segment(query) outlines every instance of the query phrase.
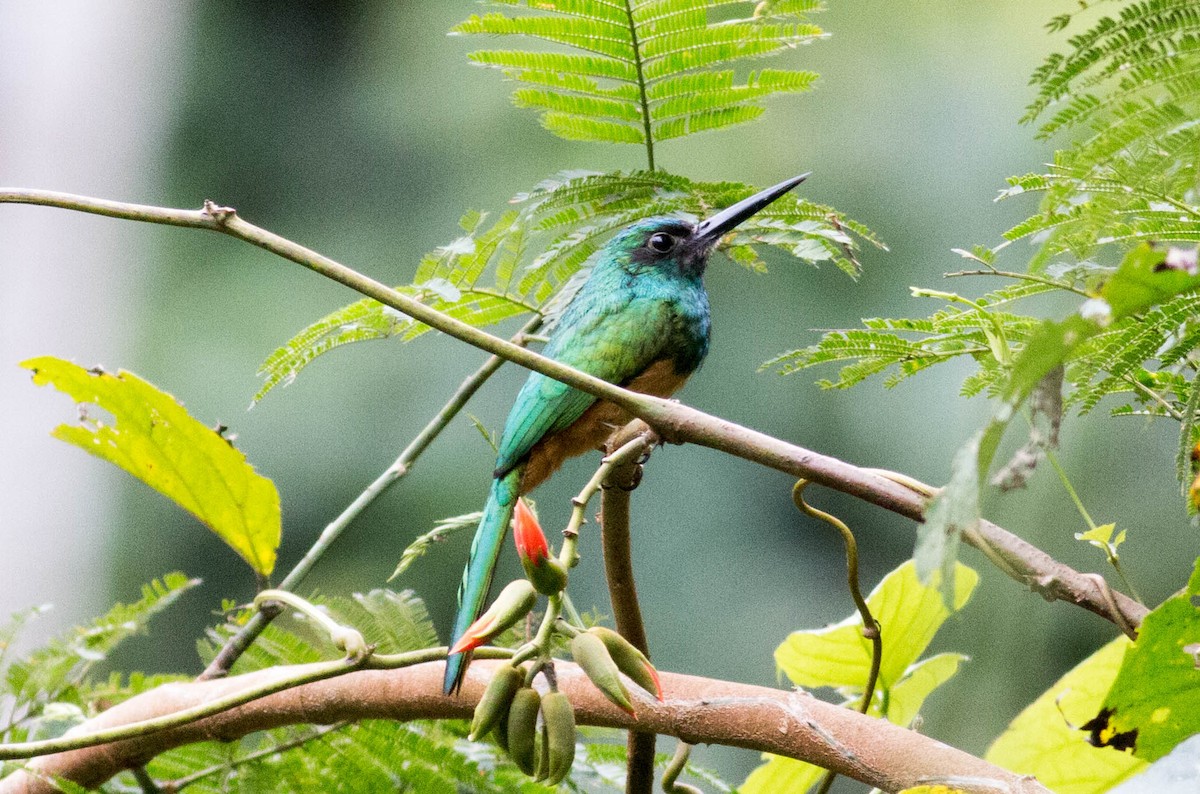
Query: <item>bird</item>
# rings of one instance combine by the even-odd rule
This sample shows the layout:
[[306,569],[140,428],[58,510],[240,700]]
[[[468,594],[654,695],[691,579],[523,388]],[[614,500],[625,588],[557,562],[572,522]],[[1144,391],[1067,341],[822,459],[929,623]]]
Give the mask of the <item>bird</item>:
[[[562,309],[542,351],[545,356],[630,390],[660,397],[671,396],[703,362],[710,344],[710,307],[702,278],[711,252],[726,233],[803,182],[808,172],[756,193],[695,224],[678,217],[657,217],[636,221],[612,237],[594,256],[584,283]],[[469,555],[458,594],[458,610],[452,627],[451,649],[481,613],[517,500],[543,482],[567,459],[597,448],[632,418],[615,405],[533,371],[517,395],[500,438],[491,488]],[[448,656],[443,689],[448,696],[460,690],[470,659],[469,651]]]

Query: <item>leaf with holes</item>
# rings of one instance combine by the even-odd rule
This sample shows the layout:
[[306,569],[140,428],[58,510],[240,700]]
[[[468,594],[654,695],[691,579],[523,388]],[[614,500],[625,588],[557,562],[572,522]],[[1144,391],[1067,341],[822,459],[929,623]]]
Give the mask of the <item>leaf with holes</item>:
[[1088,725],[1101,745],[1132,749],[1137,758],[1153,761],[1165,755],[1185,738],[1200,732],[1200,606],[1200,567],[1197,563],[1186,592],[1168,599],[1148,614],[1140,626],[1137,639],[1124,658],[1116,678],[1100,709]]

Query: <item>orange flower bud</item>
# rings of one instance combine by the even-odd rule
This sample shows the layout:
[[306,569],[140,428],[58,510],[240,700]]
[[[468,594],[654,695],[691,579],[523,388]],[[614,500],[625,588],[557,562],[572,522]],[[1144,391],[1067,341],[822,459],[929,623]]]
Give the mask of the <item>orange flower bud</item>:
[[537,592],[534,587],[528,580],[520,579],[512,582],[503,589],[489,609],[472,624],[449,652],[452,655],[472,650],[513,625],[531,611],[536,602]]
[[551,556],[547,540],[537,519],[526,503],[524,499],[519,498],[515,507],[514,524],[514,541],[522,562],[536,567],[545,559]]
[[567,580],[567,572],[551,554],[547,540],[536,518],[523,499],[518,499],[515,510],[514,523],[514,540],[523,566],[529,579],[538,591],[546,595],[555,595],[565,588]]

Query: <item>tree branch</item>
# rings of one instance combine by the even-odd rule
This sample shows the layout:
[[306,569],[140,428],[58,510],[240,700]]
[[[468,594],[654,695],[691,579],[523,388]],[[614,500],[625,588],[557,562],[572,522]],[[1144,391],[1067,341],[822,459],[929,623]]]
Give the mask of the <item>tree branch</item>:
[[[641,464],[637,461],[630,461],[611,469],[603,485],[600,519],[603,556],[607,583],[617,631],[649,658],[648,641],[638,600],[633,572],[630,530],[630,495],[641,479]],[[649,794],[653,791],[656,737],[654,733],[629,731],[627,743],[627,759],[626,794]],[[610,453],[621,445],[621,439],[627,435],[628,428],[610,441],[608,449]],[[635,432],[650,430],[641,421],[634,421]]]
[[[274,253],[336,281],[462,341],[615,404],[651,425],[664,439],[677,443],[696,443],[829,487],[918,521],[922,520],[926,497],[890,480],[839,460],[809,450],[672,401],[632,392],[472,327],[292,241],[242,220],[234,210],[207,202],[203,210],[184,210],[131,204],[50,191],[0,188],[0,203],[20,203],[53,206],[119,218],[209,230],[224,233]],[[1106,594],[1093,580],[990,522],[982,521],[977,531],[964,537],[967,542],[1003,556],[1025,583],[1050,600],[1062,599],[1081,606],[1121,626],[1137,627],[1148,610],[1120,593]],[[1114,616],[1108,602],[1110,597],[1121,613]]]
[[[917,785],[943,783],[972,793],[1049,794],[1034,779],[1019,776],[918,733],[815,699],[811,695],[662,672],[665,701],[639,697],[637,722],[608,702],[573,663],[557,662],[558,686],[571,699],[579,723],[627,729],[634,727],[680,738],[690,743],[714,743],[779,754],[815,763],[889,792]],[[397,720],[467,718],[494,672],[494,663],[479,661],[472,664],[460,696],[448,697],[440,692],[444,665],[439,661],[396,670],[361,670],[283,691],[203,720],[119,742],[38,758],[29,767],[0,781],[0,794],[41,794],[56,791],[50,776],[58,776],[91,788],[174,747],[201,741],[231,741],[252,732],[298,723],[330,724],[345,720],[386,719]],[[165,716],[253,688],[269,688],[283,679],[293,679],[320,664],[278,667],[216,680],[166,685],[123,702],[71,731],[92,732]]]

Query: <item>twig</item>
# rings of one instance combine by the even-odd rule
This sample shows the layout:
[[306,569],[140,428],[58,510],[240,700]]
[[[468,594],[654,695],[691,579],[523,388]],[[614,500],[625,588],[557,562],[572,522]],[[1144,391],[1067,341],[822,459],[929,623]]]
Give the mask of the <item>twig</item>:
[[1030,282],[1039,283],[1075,293],[1086,298],[1094,297],[1086,291],[1056,280],[1027,273],[1000,270],[988,267],[990,269],[968,270],[944,273],[944,278],[951,278],[973,276],[997,276]]
[[[461,383],[447,402],[406,447],[392,464],[383,472],[346,507],[338,517],[328,524],[304,556],[283,579],[278,589],[291,590],[304,578],[342,533],[369,505],[406,475],[421,455],[483,384],[498,370],[506,359],[493,355]],[[263,631],[277,613],[259,610],[255,613],[223,646],[198,679],[205,680],[227,675],[236,661]],[[537,316],[527,322],[512,340],[515,344],[524,345],[543,322],[542,316]]]
[[[699,444],[829,487],[918,521],[923,520],[926,498],[896,483],[839,460],[803,448],[672,401],[631,392],[472,327],[300,245],[244,221],[233,210],[207,202],[204,210],[181,210],[124,203],[48,191],[0,188],[0,203],[24,203],[58,207],[119,218],[216,231],[238,238],[306,267],[465,342],[615,404],[648,423],[667,441]],[[1039,549],[987,521],[981,521],[977,538],[965,537],[968,543],[982,542],[1003,556],[1020,582],[1035,587],[1045,598],[1068,600],[1116,623],[1103,594],[1083,574],[1057,561]],[[1114,598],[1126,623],[1135,627],[1149,610],[1116,593]]]
[[[920,734],[811,697],[806,694],[664,672],[661,677],[666,700],[640,699],[636,725],[645,730],[680,738],[689,743],[716,743],[806,760],[887,791],[956,780],[967,792],[1049,794],[1040,784]],[[361,670],[281,692],[207,719],[147,735],[135,740],[45,757],[0,782],[0,794],[40,794],[55,790],[49,776],[58,776],[94,788],[124,769],[176,747],[199,741],[233,740],[249,733],[299,723],[328,724],[344,720],[388,719],[398,720],[468,718],[495,670],[495,662],[475,661],[458,698],[442,695],[443,662],[433,662],[390,671]],[[166,685],[118,704],[78,728],[91,734],[116,731],[127,723],[143,724],[250,690],[261,691],[315,665],[272,668],[218,680]],[[571,700],[579,724],[629,729],[636,721],[606,699],[574,663],[556,662],[558,688]]]
[[703,794],[698,788],[677,781],[686,768],[690,755],[691,745],[681,740],[677,744],[676,749],[665,770],[662,781],[663,791],[667,794]]
[[[803,499],[803,493],[808,484],[806,480],[798,480],[792,490],[793,502],[801,512],[827,523],[838,531],[843,540],[847,565],[847,587],[863,622],[862,635],[872,642],[871,664],[858,710],[862,714],[867,714],[872,701],[880,672],[883,652],[881,629],[862,594],[858,572],[858,558],[857,543],[853,533],[847,525],[835,516],[810,505]],[[834,770],[828,770],[817,788],[817,794],[827,794],[837,774]]]
[[162,784],[162,790],[175,794],[188,786],[214,774],[228,771],[263,758],[297,748],[331,733],[341,730],[352,723],[344,720],[317,729],[295,738],[245,755],[226,763],[212,766]]
[[161,794],[161,789],[149,774],[143,765],[132,767],[131,772],[143,794]]
[[[632,460],[611,470],[603,485],[600,516],[603,556],[607,583],[617,631],[649,658],[649,646],[637,594],[633,572],[630,531],[630,494],[640,479],[642,461]],[[656,734],[630,730],[627,742],[627,757],[626,794],[649,794],[653,791]],[[634,432],[653,432],[640,421],[634,421]],[[613,441],[613,447],[620,443],[618,439]]]

